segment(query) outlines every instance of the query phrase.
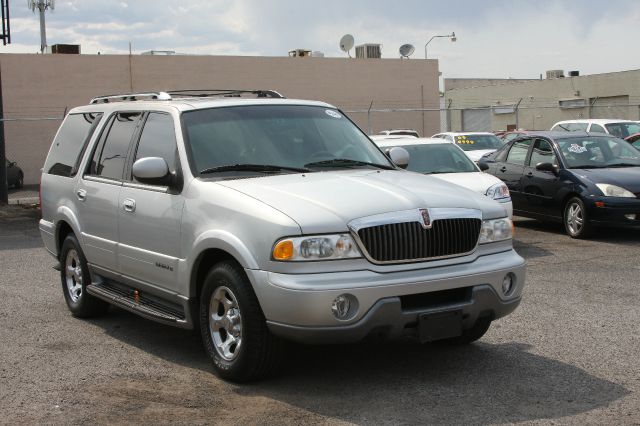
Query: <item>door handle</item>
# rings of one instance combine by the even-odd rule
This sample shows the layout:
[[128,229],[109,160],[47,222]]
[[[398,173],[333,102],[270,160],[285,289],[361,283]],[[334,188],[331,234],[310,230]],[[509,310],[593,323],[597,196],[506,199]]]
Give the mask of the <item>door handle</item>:
[[80,201],[84,201],[86,199],[87,191],[83,189],[78,189],[76,193],[77,197]]
[[126,198],[123,202],[123,207],[125,211],[131,212],[135,211],[136,204],[134,200],[130,198]]
[[502,166],[499,170],[502,172],[506,172],[507,169],[506,166]]

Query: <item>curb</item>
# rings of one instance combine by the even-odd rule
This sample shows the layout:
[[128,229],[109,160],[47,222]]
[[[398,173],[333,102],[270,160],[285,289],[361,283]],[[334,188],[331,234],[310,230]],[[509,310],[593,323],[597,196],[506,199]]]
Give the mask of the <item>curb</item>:
[[22,198],[19,198],[9,199],[8,202],[9,205],[37,205],[39,202],[39,197],[26,197]]

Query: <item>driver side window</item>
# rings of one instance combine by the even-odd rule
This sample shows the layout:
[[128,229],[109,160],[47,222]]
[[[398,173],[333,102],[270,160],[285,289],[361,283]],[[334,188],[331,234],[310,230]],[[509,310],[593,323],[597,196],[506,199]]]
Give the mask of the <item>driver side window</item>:
[[549,141],[542,139],[536,139],[531,155],[529,165],[533,167],[540,163],[550,163],[557,166],[557,161],[555,153],[551,144]]
[[507,156],[506,161],[508,163],[518,165],[524,165],[527,155],[530,146],[532,141],[531,139],[527,139],[514,142]]

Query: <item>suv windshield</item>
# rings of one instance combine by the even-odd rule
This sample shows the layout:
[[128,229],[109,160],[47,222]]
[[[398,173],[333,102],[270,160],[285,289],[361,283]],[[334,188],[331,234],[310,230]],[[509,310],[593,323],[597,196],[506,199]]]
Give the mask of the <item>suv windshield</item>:
[[606,129],[610,134],[620,138],[625,138],[633,134],[640,132],[640,123],[628,122],[621,122],[619,123],[613,123],[605,124]]
[[504,143],[494,135],[472,134],[467,135],[459,135],[455,136],[455,143],[459,145],[464,151],[487,150],[496,149],[500,148]]
[[384,154],[352,123],[336,110],[324,107],[293,105],[254,105],[246,106],[215,108],[185,112],[183,118],[189,148],[196,173],[204,171],[210,173],[214,169],[227,172],[293,172],[305,169],[324,170],[332,168],[372,167],[385,168],[394,168]]
[[640,151],[634,148],[628,143],[620,139],[609,137],[605,137],[585,136],[586,137],[560,139],[556,140],[562,154],[569,168],[592,168],[640,166]]
[[411,171],[428,174],[477,172],[478,171],[473,162],[459,149],[455,146],[449,143],[443,143],[441,144],[404,145],[400,145],[410,153],[410,160],[407,169]]

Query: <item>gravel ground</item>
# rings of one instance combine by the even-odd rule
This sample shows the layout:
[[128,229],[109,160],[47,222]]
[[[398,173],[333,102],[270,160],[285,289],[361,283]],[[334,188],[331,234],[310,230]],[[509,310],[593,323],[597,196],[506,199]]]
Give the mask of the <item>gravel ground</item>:
[[73,318],[66,309],[52,258],[43,250],[37,229],[37,211],[6,206],[0,209],[0,423],[46,424],[167,423],[196,424],[214,423],[235,424],[424,424],[431,423],[476,424],[529,423],[552,424],[640,424],[640,314],[638,292],[640,269],[640,232],[605,230],[591,242],[568,239],[558,226],[518,220],[515,247],[529,262],[524,300],[515,313],[495,323],[479,343],[459,348],[436,344],[390,343],[342,346],[292,346],[282,376],[253,385],[233,385],[217,379],[197,338],[192,333],[147,321],[115,308],[104,318],[87,321]]

